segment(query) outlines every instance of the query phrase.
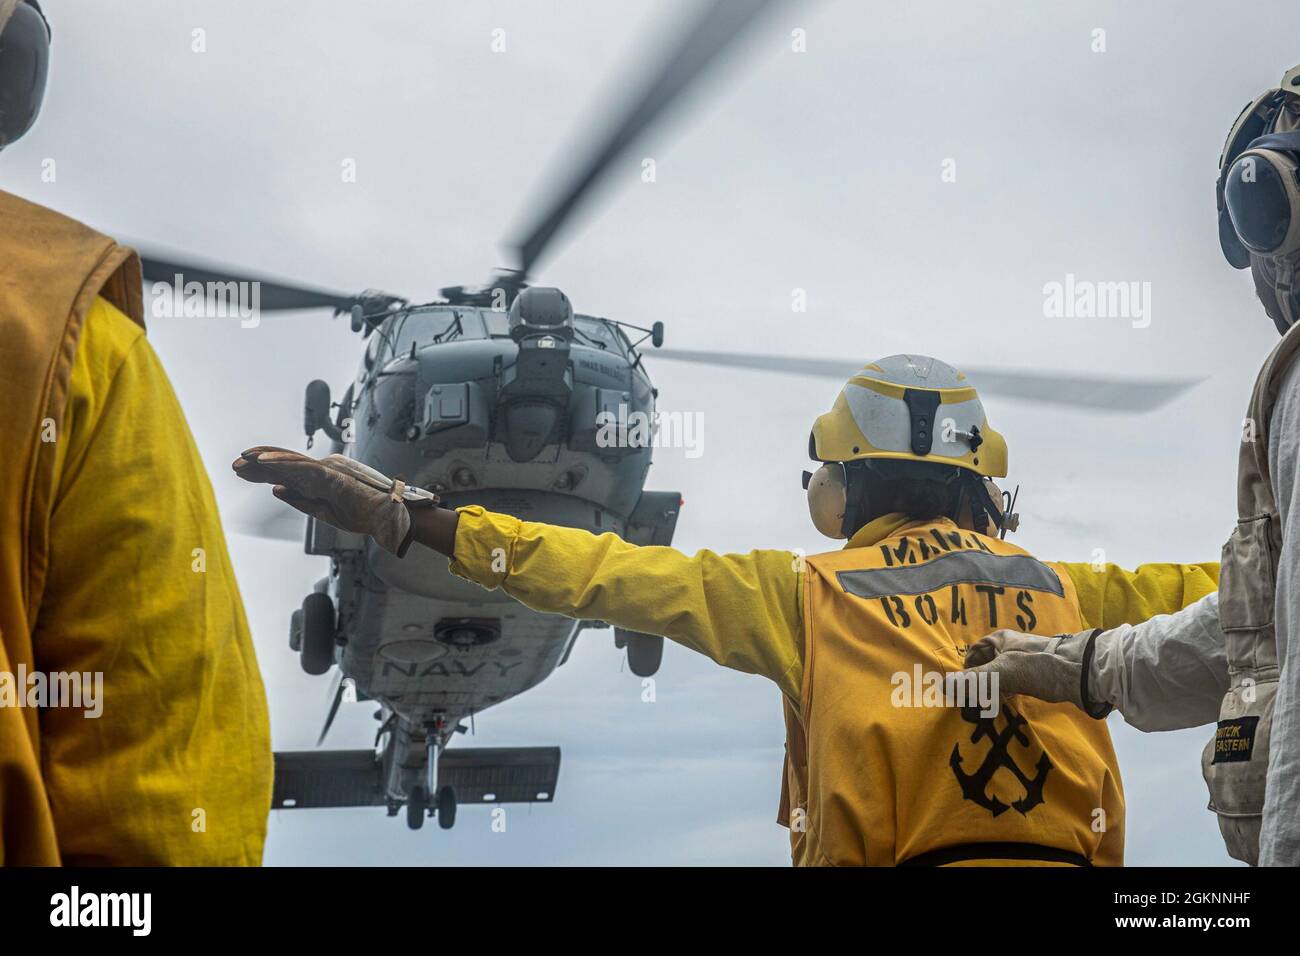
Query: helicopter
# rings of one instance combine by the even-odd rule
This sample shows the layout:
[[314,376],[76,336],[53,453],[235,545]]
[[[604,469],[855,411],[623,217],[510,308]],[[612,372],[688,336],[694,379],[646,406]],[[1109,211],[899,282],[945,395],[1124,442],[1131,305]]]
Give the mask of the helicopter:
[[[319,378],[306,386],[302,416],[308,448],[322,435],[329,449],[438,495],[445,507],[476,505],[524,519],[617,535],[639,545],[671,545],[683,503],[681,492],[648,490],[653,443],[625,438],[610,442],[607,426],[635,416],[653,421],[658,394],[643,360],[647,354],[679,361],[845,379],[856,369],[852,362],[788,356],[663,349],[664,323],[644,326],[575,309],[562,290],[530,283],[540,259],[631,146],[781,0],[708,0],[661,62],[511,245],[514,262],[480,286],[449,286],[423,303],[376,290],[350,294],[216,265],[172,252],[140,248],[145,281],[176,286],[255,283],[262,312],[326,309],[348,318],[363,347],[356,374],[338,396]],[[568,659],[582,629],[601,625],[533,611],[499,591],[488,592],[449,573],[445,558],[417,547],[400,560],[367,540],[295,514],[290,527],[308,553],[328,561],[328,572],[290,615],[289,645],[312,676],[335,672],[332,700],[318,744],[322,744],[345,697],[378,702],[379,729],[369,749],[277,752],[273,808],[382,807],[417,830],[432,816],[444,830],[454,826],[458,805],[554,801],[560,767],[559,747],[470,748],[452,745],[483,711],[533,688]],[[1133,412],[1156,408],[1194,383],[971,369],[982,390],[1041,401]],[[655,675],[662,661],[663,636],[612,629],[634,676]]]

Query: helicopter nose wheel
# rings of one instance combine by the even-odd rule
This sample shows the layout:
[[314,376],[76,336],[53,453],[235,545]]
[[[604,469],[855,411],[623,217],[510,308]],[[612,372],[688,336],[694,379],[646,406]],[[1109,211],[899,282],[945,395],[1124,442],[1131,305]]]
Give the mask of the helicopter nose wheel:
[[320,675],[325,673],[334,665],[335,633],[335,610],[333,602],[327,594],[313,591],[303,602],[301,610],[301,630],[299,636],[302,668],[309,674]]
[[428,796],[423,786],[416,786],[409,795],[406,806],[407,818],[407,824],[410,830],[418,830],[422,828],[429,806]]
[[629,671],[639,677],[649,677],[658,672],[662,659],[664,637],[656,635],[652,635],[615,628],[615,646],[626,648]]

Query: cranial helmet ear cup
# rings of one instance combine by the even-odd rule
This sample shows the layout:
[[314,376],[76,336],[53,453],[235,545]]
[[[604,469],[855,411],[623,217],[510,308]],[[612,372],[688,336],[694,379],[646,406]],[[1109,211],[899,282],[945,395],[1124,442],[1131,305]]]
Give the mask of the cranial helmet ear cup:
[[1234,232],[1240,245],[1254,255],[1281,257],[1293,256],[1300,248],[1300,182],[1297,178],[1297,154],[1300,150],[1300,133],[1292,132],[1268,134],[1254,141],[1233,163],[1224,179],[1224,200]]
[[830,462],[822,465],[810,478],[807,489],[807,497],[810,516],[814,525],[821,534],[834,539],[843,539],[848,537],[843,528],[847,501],[846,479],[843,465],[838,462]]
[[0,23],[0,150],[23,136],[35,121],[43,98],[48,68],[50,32],[38,5],[29,1],[13,6],[6,21]]
[[1221,153],[1216,191],[1220,245],[1225,258],[1235,269],[1246,269],[1250,263],[1250,252],[1241,241],[1233,225],[1225,198],[1225,183],[1235,162],[1253,141],[1264,135],[1271,129],[1278,111],[1287,100],[1283,90],[1275,88],[1267,91],[1245,107],[1234,123]]

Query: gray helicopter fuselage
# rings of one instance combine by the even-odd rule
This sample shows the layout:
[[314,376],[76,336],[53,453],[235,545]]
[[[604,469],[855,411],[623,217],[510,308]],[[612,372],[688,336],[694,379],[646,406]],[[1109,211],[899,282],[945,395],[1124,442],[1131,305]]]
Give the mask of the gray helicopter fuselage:
[[[653,449],[643,424],[654,420],[655,392],[632,347],[616,324],[588,316],[575,316],[572,338],[553,341],[532,352],[509,336],[504,313],[473,307],[435,304],[396,313],[374,329],[357,376],[338,407],[335,449],[383,472],[438,493],[448,507],[475,505],[522,519],[617,535],[643,543],[669,543],[680,500],[676,493],[642,493]],[[489,591],[449,573],[447,558],[417,544],[401,560],[363,539],[312,521],[308,523],[307,551],[331,557],[331,577],[319,587],[330,594],[337,612],[336,661],[359,695],[382,702],[386,714],[394,715],[398,759],[413,772],[424,763],[423,737],[431,725],[441,727],[441,744],[465,720],[536,685],[564,661],[581,625],[573,619],[530,610],[499,590]]]

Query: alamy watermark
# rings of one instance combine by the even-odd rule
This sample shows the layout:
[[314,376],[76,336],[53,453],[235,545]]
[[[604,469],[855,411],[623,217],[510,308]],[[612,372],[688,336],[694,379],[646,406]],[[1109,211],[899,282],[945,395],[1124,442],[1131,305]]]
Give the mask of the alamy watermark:
[[1133,328],[1147,328],[1151,323],[1151,282],[1117,281],[1101,282],[1076,278],[1073,273],[1068,273],[1063,281],[1050,281],[1043,286],[1043,315],[1048,318],[1089,318],[1106,319],[1117,318],[1130,320]]
[[596,445],[601,448],[683,448],[688,459],[699,458],[703,453],[703,412],[655,411],[652,415],[644,411],[632,410],[625,404],[620,404],[617,413],[606,410],[596,414]]
[[891,676],[891,705],[902,708],[919,707],[954,707],[963,708],[978,707],[981,718],[992,718],[998,714],[1000,702],[998,673],[991,671],[925,671],[920,663],[916,663],[911,672],[899,671]]
[[185,281],[182,274],[176,273],[172,282],[154,282],[151,287],[151,312],[154,318],[239,318],[241,328],[256,328],[260,323],[260,281]]
[[50,899],[51,909],[49,921],[52,927],[130,928],[134,936],[148,936],[151,931],[151,892],[83,892],[78,885],[72,885],[68,892],[53,894]]
[[71,708],[84,710],[83,718],[98,719],[103,713],[103,672],[53,672],[29,671],[21,662],[15,672],[0,671],[0,708]]

